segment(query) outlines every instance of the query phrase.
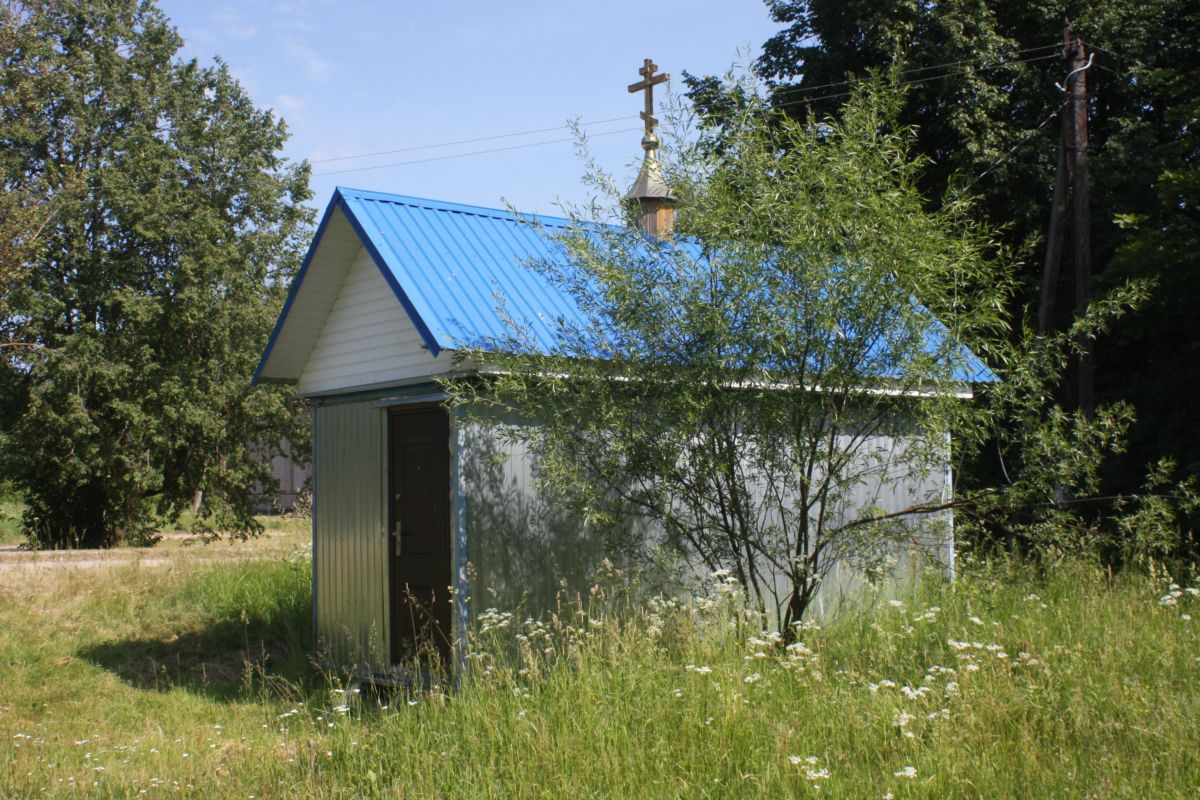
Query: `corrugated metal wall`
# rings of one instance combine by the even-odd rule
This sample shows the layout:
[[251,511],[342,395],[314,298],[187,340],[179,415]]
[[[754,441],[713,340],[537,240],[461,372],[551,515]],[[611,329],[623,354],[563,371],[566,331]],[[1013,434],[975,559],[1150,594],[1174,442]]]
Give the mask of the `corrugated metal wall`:
[[[467,587],[471,615],[491,607],[533,616],[555,608],[558,597],[586,593],[597,566],[606,557],[617,559],[619,554],[607,552],[603,541],[536,486],[537,459],[522,443],[502,434],[504,426],[529,423],[508,417],[494,426],[463,424],[457,429],[459,480],[465,514],[463,537],[469,565]],[[863,445],[854,471],[861,474],[861,482],[851,488],[843,502],[845,515],[870,506],[894,513],[917,504],[947,499],[947,474],[941,466],[918,475],[902,454],[915,440],[916,433],[907,430],[896,435],[876,434]],[[914,520],[914,542],[896,544],[892,549],[896,563],[890,573],[894,592],[916,580],[921,566],[945,559],[954,552],[948,514]],[[839,559],[818,593],[813,610],[819,616],[832,615],[868,596],[862,575],[853,563]],[[769,608],[786,598],[790,585],[778,574],[773,596],[763,597]],[[656,574],[666,580],[686,568],[665,563]],[[697,568],[692,578],[706,583],[708,570]]]
[[[560,594],[567,599],[587,591],[597,566],[610,555],[603,542],[552,497],[537,488],[535,480],[536,460],[522,442],[509,440],[498,429],[478,424],[460,424],[457,431],[459,483],[465,513],[463,542],[469,567],[467,585],[470,613],[476,614],[490,607],[536,616],[555,607]],[[504,424],[524,424],[508,418]]]
[[314,598],[318,648],[334,665],[383,669],[387,667],[386,635],[388,628],[387,548],[385,499],[387,411],[371,400],[315,406],[313,421],[314,505]]
[[[587,588],[596,567],[606,555],[604,544],[535,484],[536,460],[523,445],[500,435],[495,427],[466,423],[457,412],[452,416],[453,548],[456,591],[470,601],[457,607],[455,635],[460,635],[470,615],[491,607],[533,615],[554,608],[560,591],[568,598]],[[335,665],[387,671],[388,585],[386,519],[386,402],[378,398],[328,403],[314,408],[314,587],[316,624],[320,651]],[[937,469],[926,475],[895,474],[898,464],[878,463],[879,477],[856,488],[848,505],[900,510],[917,500],[937,500],[945,490],[946,473]],[[830,612],[862,595],[862,578],[841,563],[824,585],[817,602],[818,613]],[[894,578],[902,583],[915,566],[914,552],[901,552]],[[873,446],[886,454],[904,446],[905,437],[874,436]],[[944,526],[925,547],[933,554],[950,546],[949,532]],[[502,425],[528,424],[509,419]]]

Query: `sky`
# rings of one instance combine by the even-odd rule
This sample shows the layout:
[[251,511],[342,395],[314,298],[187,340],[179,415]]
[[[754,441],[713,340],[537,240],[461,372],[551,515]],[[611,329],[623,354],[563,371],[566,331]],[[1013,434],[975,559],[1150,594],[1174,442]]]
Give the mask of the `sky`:
[[[580,182],[584,169],[565,123],[582,119],[594,159],[622,185],[633,183],[640,158],[642,96],[626,92],[647,56],[672,77],[671,89],[682,93],[681,73],[720,74],[749,59],[777,29],[761,0],[629,0],[534,2],[431,2],[348,0],[248,0],[235,3],[159,0],[158,4],[186,42],[181,56],[209,63],[219,55],[259,107],[272,107],[287,123],[291,136],[284,155],[313,162],[313,205],[323,207],[339,185],[491,207],[510,205],[525,213],[559,213],[560,203],[584,205],[594,193]],[[426,146],[501,136],[449,147]],[[500,152],[443,158],[506,147]],[[347,157],[398,150],[366,159]]]

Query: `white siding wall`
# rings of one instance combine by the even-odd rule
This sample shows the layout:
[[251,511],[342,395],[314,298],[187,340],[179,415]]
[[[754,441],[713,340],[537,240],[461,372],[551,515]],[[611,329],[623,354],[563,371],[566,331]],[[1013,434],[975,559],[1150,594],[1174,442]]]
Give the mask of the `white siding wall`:
[[308,270],[298,288],[262,372],[261,378],[268,381],[277,380],[292,381],[301,373],[357,254],[362,250],[361,241],[340,209],[334,209],[318,242]]
[[435,360],[425,345],[415,327],[365,248],[361,248],[347,274],[310,357],[299,380],[298,390],[301,395],[312,395],[353,388],[376,386],[443,373],[450,369],[450,353],[442,353]]

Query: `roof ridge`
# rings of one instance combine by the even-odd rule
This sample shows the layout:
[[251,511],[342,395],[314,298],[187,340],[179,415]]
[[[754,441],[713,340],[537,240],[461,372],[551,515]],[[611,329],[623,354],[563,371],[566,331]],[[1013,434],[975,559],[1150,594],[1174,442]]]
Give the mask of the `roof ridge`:
[[[560,216],[517,211],[392,193],[338,186],[335,191],[346,198],[362,199],[428,209],[517,222],[527,219],[557,227],[565,227],[574,223],[570,218]],[[582,220],[583,224],[592,224]]]

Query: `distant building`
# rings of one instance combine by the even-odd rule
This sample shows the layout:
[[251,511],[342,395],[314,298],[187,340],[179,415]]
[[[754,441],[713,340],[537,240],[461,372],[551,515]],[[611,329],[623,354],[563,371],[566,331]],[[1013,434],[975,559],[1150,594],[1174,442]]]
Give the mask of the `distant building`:
[[[285,438],[281,444],[281,453],[271,456],[270,460],[272,476],[277,483],[277,487],[271,492],[260,485],[255,487],[255,512],[259,514],[289,513],[296,510],[297,501],[301,494],[311,488],[312,466],[309,462],[297,460],[290,441]],[[254,448],[251,455],[260,460],[265,459],[265,453],[260,449]]]

